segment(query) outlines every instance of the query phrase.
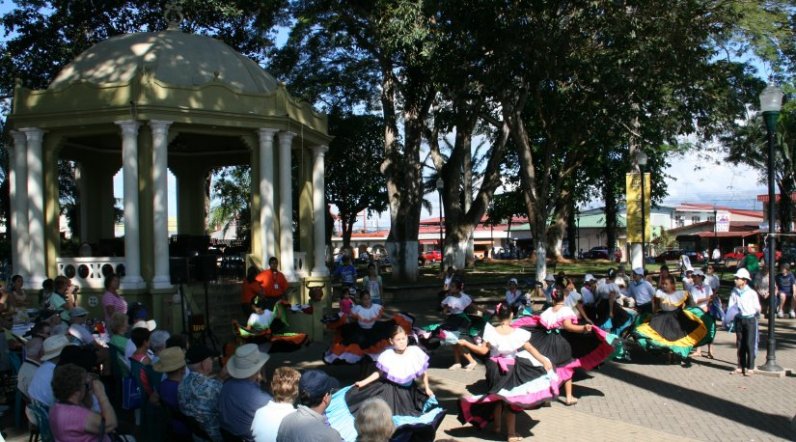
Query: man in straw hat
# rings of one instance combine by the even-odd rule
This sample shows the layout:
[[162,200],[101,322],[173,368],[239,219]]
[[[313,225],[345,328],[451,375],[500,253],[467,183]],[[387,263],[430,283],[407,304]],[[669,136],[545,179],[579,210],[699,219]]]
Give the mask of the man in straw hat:
[[318,442],[341,441],[341,435],[329,426],[324,414],[330,403],[332,394],[339,386],[339,382],[320,370],[308,370],[301,377],[299,384],[299,396],[300,404],[296,411],[286,416],[283,420],[278,431],[277,440],[281,442]]
[[42,362],[35,372],[28,388],[28,394],[32,400],[35,400],[48,407],[52,406],[55,401],[51,384],[55,368],[58,361],[64,348],[70,345],[69,341],[65,335],[55,335],[46,339],[43,343],[43,353],[41,357]]
[[761,311],[761,307],[757,293],[749,285],[752,279],[749,271],[742,267],[734,275],[735,287],[731,294],[728,305],[728,316],[732,315],[731,310],[737,311],[733,321],[737,338],[736,340],[738,360],[737,367],[731,374],[742,374],[747,377],[753,374],[755,365],[757,317]]
[[[158,387],[158,392],[162,401],[169,409],[179,411],[178,388],[180,383],[186,375],[186,364],[184,351],[179,347],[171,347],[160,351],[159,360],[153,364],[153,369],[157,372],[166,374],[166,378],[162,381]],[[170,423],[172,434],[177,437],[188,440],[191,436],[191,431],[181,420],[171,419]]]
[[221,428],[235,436],[248,440],[252,440],[251,427],[255,412],[266,404],[273,398],[260,388],[260,382],[264,380],[263,367],[269,358],[269,354],[259,351],[257,344],[246,344],[237,348],[235,352],[226,365],[226,369],[230,376],[223,386],[219,401],[219,406],[221,421]]

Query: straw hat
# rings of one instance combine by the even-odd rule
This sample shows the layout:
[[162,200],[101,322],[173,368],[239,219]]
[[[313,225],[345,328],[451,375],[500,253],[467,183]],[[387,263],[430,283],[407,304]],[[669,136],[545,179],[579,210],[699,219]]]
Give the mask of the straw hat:
[[226,366],[228,372],[233,378],[242,379],[248,378],[260,370],[270,357],[267,353],[260,352],[256,344],[246,344],[237,348],[234,355],[230,359]]
[[44,353],[41,358],[42,361],[46,361],[60,356],[61,353],[64,348],[70,345],[70,343],[67,337],[63,335],[55,335],[47,338],[43,343],[43,349]]
[[180,347],[171,347],[165,349],[160,352],[158,361],[153,364],[154,370],[161,373],[169,373],[186,366],[185,355],[183,351]]

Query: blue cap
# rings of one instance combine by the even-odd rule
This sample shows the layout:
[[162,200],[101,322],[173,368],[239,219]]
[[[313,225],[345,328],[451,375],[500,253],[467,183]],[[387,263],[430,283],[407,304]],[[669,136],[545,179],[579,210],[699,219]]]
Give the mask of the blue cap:
[[304,372],[302,375],[299,382],[299,388],[300,394],[306,394],[309,398],[316,399],[321,397],[335,389],[339,388],[339,381],[320,370],[314,369]]

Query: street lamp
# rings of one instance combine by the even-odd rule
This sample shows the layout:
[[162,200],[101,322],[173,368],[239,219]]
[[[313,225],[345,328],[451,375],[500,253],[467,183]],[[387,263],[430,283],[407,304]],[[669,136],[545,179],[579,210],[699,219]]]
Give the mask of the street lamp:
[[442,199],[442,194],[444,187],[444,181],[440,176],[436,181],[436,188],[438,192],[440,213],[439,224],[440,248],[440,266],[443,273],[444,273],[444,249],[443,226],[443,217],[444,209]]
[[784,94],[781,89],[770,83],[759,95],[761,109],[766,126],[768,139],[768,161],[767,165],[768,179],[768,194],[769,198],[768,205],[768,255],[766,259],[769,269],[769,293],[773,294],[769,298],[768,341],[766,363],[758,368],[762,371],[769,372],[780,372],[784,370],[776,363],[776,340],[775,336],[776,306],[776,296],[772,296],[776,293],[774,273],[776,272],[775,261],[775,178],[774,174],[775,142],[774,137]]
[[645,269],[645,235],[646,231],[645,208],[645,180],[644,167],[648,161],[647,155],[641,150],[636,150],[636,160],[639,167],[641,180],[640,181],[641,190],[640,194],[641,198],[641,249],[642,269]]

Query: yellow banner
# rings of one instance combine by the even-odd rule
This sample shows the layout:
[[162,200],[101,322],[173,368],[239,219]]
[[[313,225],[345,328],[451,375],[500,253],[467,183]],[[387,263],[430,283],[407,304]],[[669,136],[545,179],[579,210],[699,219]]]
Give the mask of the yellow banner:
[[650,200],[651,182],[649,173],[644,173],[644,188],[642,192],[641,185],[640,173],[626,173],[626,179],[627,211],[626,215],[627,229],[627,239],[628,243],[642,243],[641,233],[642,229],[642,211],[641,207],[642,194],[644,198],[643,206],[644,224],[645,229],[644,241],[648,243],[651,239],[650,210]]

